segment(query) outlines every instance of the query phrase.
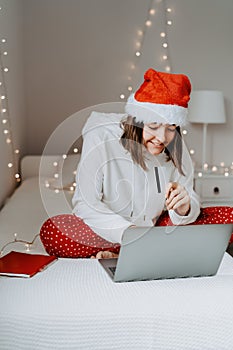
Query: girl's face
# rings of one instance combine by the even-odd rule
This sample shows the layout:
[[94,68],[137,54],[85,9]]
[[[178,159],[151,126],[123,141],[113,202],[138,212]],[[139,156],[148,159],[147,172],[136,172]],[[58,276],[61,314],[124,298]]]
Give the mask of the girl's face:
[[168,144],[174,139],[176,131],[176,125],[152,123],[148,124],[145,124],[143,130],[143,143],[147,150],[147,151],[153,155],[157,155],[161,153]]

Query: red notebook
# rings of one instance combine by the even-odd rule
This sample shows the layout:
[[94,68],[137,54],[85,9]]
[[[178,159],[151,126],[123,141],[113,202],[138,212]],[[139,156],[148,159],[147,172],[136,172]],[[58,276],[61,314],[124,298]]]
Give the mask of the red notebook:
[[49,256],[38,254],[31,254],[12,251],[1,258],[0,259],[0,275],[15,277],[31,277],[37,273],[42,271],[48,267],[49,265],[58,259],[54,256]]

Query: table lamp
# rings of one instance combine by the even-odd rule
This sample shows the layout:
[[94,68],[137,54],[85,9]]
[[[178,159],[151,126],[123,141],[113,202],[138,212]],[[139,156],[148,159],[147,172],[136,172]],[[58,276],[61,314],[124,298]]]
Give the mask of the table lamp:
[[224,99],[223,95],[221,91],[207,90],[201,90],[197,91],[192,91],[191,96],[189,103],[188,114],[188,120],[192,123],[199,123],[203,124],[203,128],[202,161],[202,169],[205,170],[206,158],[206,150],[207,128],[207,124],[220,124],[226,122],[226,118],[224,104]]

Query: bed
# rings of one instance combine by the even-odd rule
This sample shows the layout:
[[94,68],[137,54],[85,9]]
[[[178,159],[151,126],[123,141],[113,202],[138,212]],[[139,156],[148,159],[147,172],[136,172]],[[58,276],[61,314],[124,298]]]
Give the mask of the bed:
[[[29,279],[0,277],[0,349],[80,349],[124,349],[209,350],[232,350],[233,312],[233,258],[226,252],[216,277],[210,277],[122,283],[114,283],[95,259],[60,259],[46,270]],[[79,160],[79,154],[69,156],[65,159],[61,156],[44,156],[41,168],[39,156],[28,156],[23,158],[21,166],[22,182],[0,213],[1,230],[0,235],[0,248],[5,246],[3,255],[12,250],[22,251],[29,250],[29,253],[46,253],[37,235],[42,224],[49,216],[65,213],[71,213],[72,188],[75,168]],[[8,243],[16,239],[21,242]],[[62,177],[63,191],[61,188]],[[34,240],[34,244],[28,244]]]

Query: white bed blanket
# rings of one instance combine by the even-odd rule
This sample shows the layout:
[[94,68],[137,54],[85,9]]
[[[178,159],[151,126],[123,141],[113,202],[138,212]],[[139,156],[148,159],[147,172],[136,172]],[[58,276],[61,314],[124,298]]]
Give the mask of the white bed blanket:
[[232,332],[233,328],[233,260],[226,252],[217,275],[213,277],[164,280],[122,283],[114,283],[95,259],[61,259],[46,270],[29,279],[8,278],[4,277],[0,278],[0,349],[17,349],[25,350],[48,349],[107,350],[114,349],[125,350],[146,349],[187,350],[233,350]]

